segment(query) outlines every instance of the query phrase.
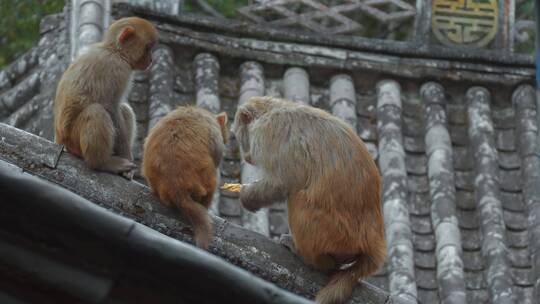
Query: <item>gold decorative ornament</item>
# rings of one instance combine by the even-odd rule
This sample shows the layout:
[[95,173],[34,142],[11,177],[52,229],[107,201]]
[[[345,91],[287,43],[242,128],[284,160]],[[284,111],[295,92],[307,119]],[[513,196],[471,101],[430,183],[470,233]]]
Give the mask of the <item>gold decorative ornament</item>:
[[480,48],[487,46],[493,39],[497,33],[499,12],[497,0],[433,0],[432,5],[432,31],[437,38],[442,44],[451,46],[458,45]]

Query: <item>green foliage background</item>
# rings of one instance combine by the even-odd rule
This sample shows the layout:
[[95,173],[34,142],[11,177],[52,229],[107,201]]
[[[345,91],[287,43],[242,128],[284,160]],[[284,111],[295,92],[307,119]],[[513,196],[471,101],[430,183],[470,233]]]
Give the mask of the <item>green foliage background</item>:
[[39,37],[39,23],[44,16],[53,13],[61,11],[64,6],[64,0],[0,0],[0,66],[10,63],[17,57],[36,44]]
[[[60,12],[64,6],[64,0],[0,0],[0,67],[12,62],[17,57],[36,44],[39,37],[39,24],[41,19],[46,15],[53,13]],[[236,13],[236,8],[246,5],[252,2],[251,0],[207,0],[208,3],[224,16],[229,17],[235,17]],[[533,14],[534,0],[516,0],[516,17],[531,19]],[[534,47],[532,40],[526,43],[516,45],[517,52],[532,52]],[[197,6],[193,0],[185,0],[184,8],[188,11],[198,11]],[[366,19],[363,25],[369,28],[369,32],[377,32],[381,30],[375,24]],[[529,34],[534,36],[534,32]],[[322,0],[323,3],[329,2]],[[398,36],[396,39],[400,40]]]

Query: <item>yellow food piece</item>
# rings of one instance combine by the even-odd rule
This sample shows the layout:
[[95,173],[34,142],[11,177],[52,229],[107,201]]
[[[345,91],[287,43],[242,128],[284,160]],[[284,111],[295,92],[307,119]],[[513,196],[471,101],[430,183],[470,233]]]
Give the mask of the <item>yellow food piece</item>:
[[222,187],[221,185],[221,189],[224,190],[232,192],[240,192],[242,185],[243,184],[231,183],[225,183]]

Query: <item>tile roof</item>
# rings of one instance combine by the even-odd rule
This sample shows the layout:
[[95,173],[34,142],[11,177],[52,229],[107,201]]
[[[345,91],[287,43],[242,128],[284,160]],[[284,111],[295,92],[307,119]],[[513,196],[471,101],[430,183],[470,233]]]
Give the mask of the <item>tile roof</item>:
[[[236,106],[251,97],[265,94],[279,96],[325,109],[342,118],[355,127],[379,165],[383,179],[383,203],[388,251],[387,264],[377,274],[367,280],[401,299],[424,303],[534,303],[540,288],[540,178],[537,141],[538,133],[535,93],[530,83],[534,77],[530,67],[505,67],[478,64],[472,70],[463,62],[421,59],[380,54],[360,57],[361,53],[341,48],[284,42],[241,39],[228,32],[209,36],[199,23],[191,26],[187,17],[164,17],[150,14],[146,16],[156,21],[164,39],[155,53],[155,63],[150,71],[137,73],[128,100],[137,115],[138,130],[135,157],[140,162],[144,137],[157,120],[177,105],[194,104],[215,111],[225,110],[232,119]],[[61,17],[51,17],[57,25],[46,31],[39,45],[16,63],[0,72],[0,115],[5,122],[47,138],[52,139],[50,110],[51,96],[44,93],[54,82],[43,80],[50,69],[65,67],[65,58],[46,49],[67,35]],[[288,231],[286,205],[281,203],[254,214],[241,209],[234,194],[224,192],[217,195],[213,211],[222,218],[275,238]],[[234,137],[227,148],[220,172],[221,182],[245,182],[256,178],[257,169],[241,162]]]
[[[280,288],[244,270],[225,262],[219,257],[162,234],[147,226],[103,208],[54,183],[48,182],[45,177],[29,174],[16,165],[0,159],[0,188],[2,192],[2,203],[0,207],[0,270],[0,302],[4,304],[13,303],[188,303],[229,303],[308,304],[313,302]],[[50,142],[19,130],[0,124],[0,131],[4,140],[20,147],[58,146]],[[69,170],[84,175],[84,163],[64,153],[59,161],[59,167],[71,158],[82,167],[72,166]],[[224,235],[238,229],[230,226],[222,226],[220,241],[230,246],[232,241]],[[372,297],[373,303],[384,303],[373,290],[360,296]],[[120,176],[112,179],[137,187]],[[110,184],[100,186],[102,194],[108,192]],[[22,143],[16,140],[33,138],[32,143]],[[43,151],[36,151],[38,155],[48,155]],[[33,167],[40,167],[41,163],[37,160]],[[28,154],[23,154],[21,158],[27,158]],[[138,211],[144,213],[144,206]],[[156,209],[151,215],[157,216]]]

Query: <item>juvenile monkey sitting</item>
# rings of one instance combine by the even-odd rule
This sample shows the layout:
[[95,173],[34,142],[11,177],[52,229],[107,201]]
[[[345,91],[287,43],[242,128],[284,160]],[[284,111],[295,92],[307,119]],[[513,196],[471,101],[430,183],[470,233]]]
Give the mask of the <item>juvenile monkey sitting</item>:
[[[386,252],[383,217],[381,209],[381,178],[375,163],[362,141],[346,123],[325,111],[271,97],[254,97],[237,109],[232,129],[239,143],[245,161],[261,168],[264,174],[260,180],[243,186],[240,192],[240,201],[246,209],[253,211],[277,201],[288,199],[288,220],[295,250],[308,265],[320,270],[334,272],[330,282],[315,296],[318,303],[343,303],[349,299],[359,279],[374,273],[384,263]],[[344,269],[339,269],[343,264],[355,263]]]
[[201,108],[193,107],[179,107],[161,119],[151,130],[145,142],[142,169],[143,173],[153,191],[164,205],[178,207],[192,223],[194,230],[194,239],[197,246],[207,250],[210,243],[212,234],[212,223],[207,211],[211,203],[216,185],[216,170],[220,163],[224,149],[224,144],[227,138],[227,117],[225,113],[215,115]]
[[132,148],[136,131],[135,116],[130,106],[126,103],[122,103],[121,99],[129,83],[132,70],[145,70],[152,64],[152,50],[158,39],[158,33],[151,23],[141,18],[131,17],[118,20],[110,26],[102,42],[93,45],[73,62],[64,73],[59,83],[54,103],[55,142],[64,145],[68,152],[83,158],[91,169],[115,173],[127,172],[134,168],[132,153]]

